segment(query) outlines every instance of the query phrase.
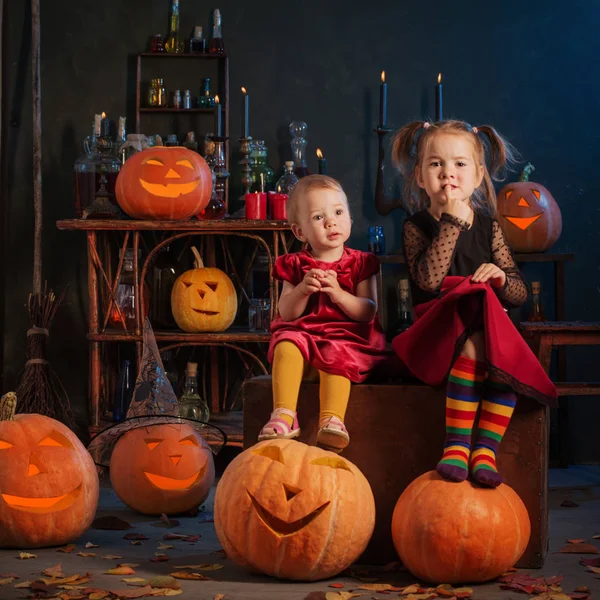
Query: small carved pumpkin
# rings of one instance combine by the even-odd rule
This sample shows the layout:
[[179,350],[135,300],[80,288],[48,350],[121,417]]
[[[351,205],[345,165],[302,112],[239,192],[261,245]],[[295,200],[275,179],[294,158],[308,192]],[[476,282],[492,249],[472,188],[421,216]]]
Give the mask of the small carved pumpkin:
[[535,168],[528,162],[521,175],[519,182],[511,183],[503,187],[497,196],[497,218],[511,247],[518,252],[544,252],[557,241],[562,231],[562,218],[560,208],[550,193],[544,186],[529,181],[529,175]]
[[126,214],[133,218],[155,220],[184,220],[201,211],[209,202],[212,189],[212,174],[205,160],[197,153],[183,147],[164,147],[158,146],[133,154],[122,167],[116,180],[116,195],[118,203]]
[[205,268],[202,260],[195,247],[191,247],[195,257],[195,269],[184,272],[175,282],[171,294],[171,305],[173,316],[179,328],[187,332],[216,332],[223,331],[230,327],[235,318],[237,310],[237,296],[235,288],[229,277],[221,270],[217,268]]
[[503,484],[494,489],[477,486],[469,481],[458,483],[444,480],[433,470],[415,479],[404,491],[397,502],[392,519],[392,535],[397,552],[403,564],[418,579],[435,583],[484,582],[498,577],[517,562],[526,549],[530,535],[530,521],[526,507],[512,488]]
[[74,541],[89,527],[95,516],[98,503],[99,487],[97,471],[91,456],[73,432],[60,422],[39,414],[13,414],[17,396],[9,392],[0,401],[0,504],[0,547],[27,548],[54,546]]
[[346,459],[324,450],[295,441],[281,439],[259,443],[240,454],[229,464],[217,486],[214,506],[215,526],[219,539],[229,558],[241,565],[281,578],[308,581],[332,577],[351,565],[365,549],[374,529],[375,515],[374,497],[368,482],[358,468]]
[[189,424],[183,423],[168,423],[135,428],[123,435],[116,444],[111,457],[110,468],[111,483],[116,493],[123,502],[140,513],[152,515],[175,514],[191,510],[206,500],[215,477],[213,455],[204,438]]

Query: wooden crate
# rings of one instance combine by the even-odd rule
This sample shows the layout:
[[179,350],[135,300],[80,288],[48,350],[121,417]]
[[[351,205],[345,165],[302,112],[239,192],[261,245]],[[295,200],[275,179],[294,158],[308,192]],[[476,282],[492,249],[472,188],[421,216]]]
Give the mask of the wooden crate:
[[[445,418],[445,390],[416,384],[352,385],[346,423],[352,442],[342,454],[362,471],[370,483],[375,497],[377,517],[373,538],[359,561],[364,564],[385,564],[397,559],[390,532],[393,509],[400,494],[416,477],[435,468],[443,449]],[[547,469],[548,465],[548,409],[529,398],[521,398],[501,446],[498,463],[505,482],[519,494],[528,509],[531,521],[531,540],[518,566],[522,568],[541,568],[547,551],[548,537]],[[272,407],[271,377],[262,376],[248,380],[244,386],[244,449],[257,443],[258,433],[269,417]],[[302,433],[300,441],[315,445],[318,419],[318,383],[303,382],[300,391],[298,413]]]

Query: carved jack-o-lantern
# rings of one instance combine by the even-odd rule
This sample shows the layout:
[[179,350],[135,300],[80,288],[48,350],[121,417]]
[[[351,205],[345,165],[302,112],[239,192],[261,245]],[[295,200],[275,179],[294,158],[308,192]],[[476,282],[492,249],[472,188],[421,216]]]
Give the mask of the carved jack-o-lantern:
[[230,463],[218,484],[215,497],[214,512],[217,535],[228,556],[238,564],[281,578],[310,581],[334,576],[352,564],[364,550],[373,532],[375,516],[374,498],[368,482],[358,468],[347,460],[330,452],[292,440],[274,440],[259,443],[243,452]]
[[213,455],[207,443],[191,425],[184,423],[167,423],[135,428],[123,435],[116,444],[111,457],[110,468],[111,482],[116,493],[125,504],[142,513],[151,515],[174,514],[188,511],[200,505],[207,497],[214,480],[214,466]]
[[137,219],[164,220],[178,220],[187,219],[199,212],[209,203],[212,189],[212,174],[205,160],[197,153],[182,147],[155,147],[134,154],[126,161],[118,175],[116,185],[116,196],[119,204],[126,214]]
[[529,182],[529,176],[534,167],[529,162],[523,170],[519,182],[511,183],[503,187],[497,197],[497,218],[511,247],[518,252],[543,252],[552,246],[560,236],[562,229],[562,218],[560,208],[548,190],[543,186],[537,183]]
[[195,269],[184,272],[174,283],[171,294],[171,304],[173,316],[178,326],[186,332],[217,332],[226,330],[232,323],[235,318],[237,310],[237,293],[231,280],[223,271],[217,268],[205,268],[201,258],[195,247],[191,247],[195,257]]
[[92,458],[74,433],[60,422],[40,414],[21,414],[14,416],[15,395],[9,392],[0,402],[0,547],[34,548],[64,544],[73,541],[87,529],[94,518],[98,502],[99,487],[97,471]]

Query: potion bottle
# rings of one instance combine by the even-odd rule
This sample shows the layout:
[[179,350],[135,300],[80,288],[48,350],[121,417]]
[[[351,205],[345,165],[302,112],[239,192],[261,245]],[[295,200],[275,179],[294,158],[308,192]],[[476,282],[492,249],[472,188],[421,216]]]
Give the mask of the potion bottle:
[[306,138],[307,130],[307,123],[300,121],[295,121],[290,123],[289,130],[292,136],[291,145],[294,158],[295,168],[295,174],[300,178],[301,178],[310,174],[308,169],[305,155],[307,142]]
[[267,163],[267,156],[268,150],[263,140],[255,140],[250,142],[251,146],[251,151],[250,156],[253,160],[251,167],[253,180],[250,192],[265,192],[272,191],[273,187],[275,172]]
[[294,161],[285,161],[285,169],[283,174],[278,180],[275,186],[275,192],[282,194],[289,194],[293,188],[299,180],[294,171]]
[[208,45],[208,50],[209,54],[221,56],[225,56],[225,48],[222,36],[222,18],[219,8],[213,10],[213,24],[212,37]]
[[225,204],[221,199],[217,190],[216,179],[216,173],[212,172],[212,191],[210,200],[206,207],[201,212],[196,215],[199,220],[218,220],[225,217],[227,210]]
[[186,377],[183,391],[178,400],[179,404],[179,416],[185,418],[193,419],[207,422],[210,416],[210,412],[207,403],[201,397],[198,392],[197,371],[197,363],[187,362]]

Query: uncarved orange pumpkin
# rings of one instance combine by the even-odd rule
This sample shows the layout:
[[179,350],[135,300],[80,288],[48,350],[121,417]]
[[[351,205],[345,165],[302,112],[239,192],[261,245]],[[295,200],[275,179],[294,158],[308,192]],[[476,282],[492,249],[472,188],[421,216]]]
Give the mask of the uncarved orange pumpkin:
[[191,247],[195,257],[195,268],[185,272],[175,281],[171,293],[171,306],[173,316],[179,328],[184,331],[193,333],[202,332],[216,332],[223,331],[230,327],[235,318],[237,310],[237,294],[231,279],[221,270],[217,268],[205,268],[201,258],[195,247]]
[[6,394],[0,403],[0,449],[0,547],[21,548],[47,547],[71,542],[81,535],[91,524],[95,516],[98,503],[99,487],[97,471],[90,454],[72,431],[60,422],[40,414],[20,414],[12,417],[11,409],[7,409],[8,401],[15,395]]
[[110,469],[111,482],[116,493],[123,502],[140,513],[152,515],[183,513],[193,509],[205,501],[214,482],[215,471],[212,451],[202,436],[190,424],[184,423],[167,423],[136,428],[123,435],[116,444],[111,456]]
[[240,454],[229,464],[217,486],[214,507],[215,525],[218,537],[228,556],[238,564],[277,577],[296,580],[311,581],[334,576],[352,564],[364,550],[373,532],[375,517],[374,498],[368,482],[358,468],[346,459],[327,451],[292,440],[274,440],[259,443]]
[[133,218],[155,220],[184,220],[200,212],[209,202],[212,190],[212,174],[205,160],[197,153],[182,147],[162,147],[158,146],[133,154],[122,167],[116,181],[116,195],[118,203],[126,214]]
[[468,481],[457,483],[444,480],[434,470],[415,479],[401,495],[394,510],[392,521],[392,535],[397,552],[402,562],[415,577],[428,582],[441,583],[481,582],[496,578],[517,562],[526,549],[530,535],[530,521],[526,507],[513,489],[504,484],[495,489],[479,487]]
[[546,188],[538,183],[529,182],[529,174],[534,168],[529,162],[525,167],[518,182],[508,184],[501,189],[497,197],[497,218],[512,249],[518,252],[543,252],[550,248],[558,239],[562,231],[562,217],[560,209],[554,198]]

